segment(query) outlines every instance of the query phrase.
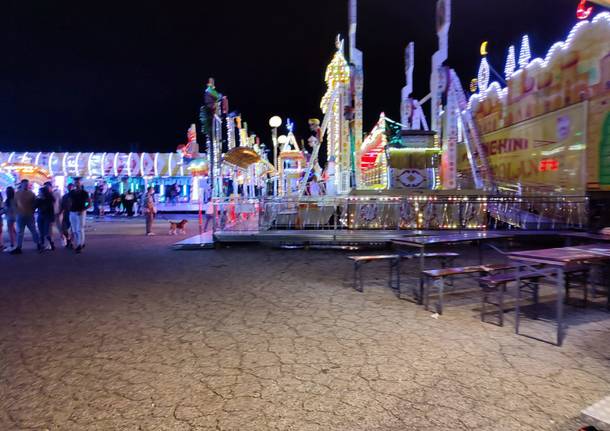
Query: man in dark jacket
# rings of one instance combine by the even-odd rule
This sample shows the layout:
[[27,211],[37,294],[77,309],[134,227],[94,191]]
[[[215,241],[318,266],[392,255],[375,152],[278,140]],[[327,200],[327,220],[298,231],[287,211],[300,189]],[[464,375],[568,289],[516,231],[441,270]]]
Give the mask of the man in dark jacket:
[[62,196],[61,201],[62,224],[62,234],[65,244],[65,248],[73,248],[72,243],[70,228],[70,218],[71,202],[70,193],[74,188],[74,184],[70,183],[67,188],[69,190]]
[[36,196],[29,188],[29,181],[25,179],[20,182],[19,190],[15,194],[15,198],[17,214],[17,220],[16,218],[18,232],[17,247],[11,251],[11,254],[21,254],[24,236],[26,227],[27,227],[31,234],[33,239],[36,244],[39,251],[42,250],[34,218],[34,214],[36,207]]
[[85,226],[87,209],[91,206],[91,200],[87,191],[83,188],[80,178],[76,178],[74,182],[74,188],[69,194],[71,202],[70,215],[70,221],[75,249],[75,253],[80,253],[85,244]]

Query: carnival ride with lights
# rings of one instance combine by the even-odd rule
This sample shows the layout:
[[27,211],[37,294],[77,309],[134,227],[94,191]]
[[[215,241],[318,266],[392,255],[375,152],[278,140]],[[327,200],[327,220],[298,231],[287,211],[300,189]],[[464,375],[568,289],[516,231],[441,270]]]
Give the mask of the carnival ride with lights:
[[[325,117],[318,134],[318,145],[327,134],[328,157],[326,171],[327,196],[309,205],[320,206],[332,196],[344,201],[331,203],[341,209],[340,225],[349,228],[475,228],[512,225],[523,228],[584,228],[587,224],[587,203],[594,192],[604,192],[603,199],[610,202],[610,122],[609,118],[610,62],[610,14],[604,11],[591,20],[578,23],[565,41],[554,45],[544,59],[531,59],[527,35],[523,39],[517,68],[514,47],[509,48],[504,89],[497,81],[489,84],[492,68],[487,59],[487,42],[480,48],[483,57],[474,93],[468,101],[456,71],[446,66],[448,55],[448,32],[451,21],[451,0],[437,0],[437,34],[440,48],[433,55],[429,94],[419,100],[411,97],[414,60],[414,43],[409,43],[406,52],[406,84],[401,93],[401,123],[396,122],[383,115],[364,141],[357,125],[362,113],[362,53],[355,49],[356,1],[350,2],[350,62],[345,58],[342,40],[337,40],[337,49],[326,71],[327,90],[321,105]],[[302,209],[311,198],[302,196],[306,181],[318,155],[319,145],[314,148],[300,187],[299,202],[292,207]],[[303,211],[295,211],[295,226],[305,226]],[[422,107],[429,100],[431,104],[430,128]],[[576,17],[584,20],[591,12],[590,7],[583,12],[580,4]]]
[[[518,59],[514,45],[509,48],[504,77],[490,84],[492,72],[497,74],[487,58],[488,42],[481,46],[482,59],[477,78],[471,83],[469,99],[455,70],[447,66],[451,9],[451,0],[436,0],[436,30],[439,49],[433,54],[429,94],[419,99],[412,96],[416,45],[410,41],[405,51],[405,85],[401,91],[400,123],[382,114],[369,134],[363,135],[363,53],[357,49],[357,0],[350,0],[348,54],[343,40],[337,36],[334,52],[323,77],[327,88],[320,104],[323,119],[310,119],[309,151],[297,142],[291,121],[287,121],[287,136],[276,137],[282,122],[278,116],[271,119],[274,161],[268,161],[266,148],[237,113],[229,112],[228,99],[216,90],[214,79],[209,79],[200,113],[204,151],[200,152],[195,124],[189,129],[187,142],[174,153],[0,153],[0,163],[27,163],[48,169],[50,175],[59,178],[81,176],[159,185],[183,181],[184,199],[196,202],[204,195],[213,197],[229,215],[230,223],[220,223],[226,229],[262,230],[291,228],[324,229],[456,229],[510,227],[534,229],[586,228],[588,200],[610,200],[610,13],[602,12],[588,20],[594,11],[582,0],[577,9],[578,22],[565,41],[553,45],[545,57],[532,60],[527,35],[522,38]],[[306,192],[314,175],[323,184],[324,196],[311,196]],[[253,225],[251,214],[258,217],[259,223]],[[429,115],[423,109],[429,101]]]

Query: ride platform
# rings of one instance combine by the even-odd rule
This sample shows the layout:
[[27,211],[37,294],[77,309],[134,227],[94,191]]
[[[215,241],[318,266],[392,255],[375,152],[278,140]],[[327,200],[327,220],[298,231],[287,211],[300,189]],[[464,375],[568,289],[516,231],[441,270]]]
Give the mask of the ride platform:
[[210,232],[199,235],[192,236],[183,240],[173,244],[173,250],[191,250],[210,249],[214,249],[214,239],[213,234]]

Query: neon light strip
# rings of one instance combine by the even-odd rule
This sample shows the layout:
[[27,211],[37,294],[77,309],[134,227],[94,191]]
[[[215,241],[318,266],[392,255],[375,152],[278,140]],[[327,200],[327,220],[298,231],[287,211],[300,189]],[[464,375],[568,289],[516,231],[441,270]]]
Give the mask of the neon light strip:
[[39,152],[36,157],[35,160],[34,164],[37,165],[39,164],[39,160],[42,154],[42,152]]
[[[567,39],[563,42],[557,42],[551,46],[544,59],[536,58],[529,62],[525,67],[525,69],[529,69],[536,67],[546,68],[549,64],[551,60],[556,54],[557,51],[567,51],[570,47],[577,33],[582,29],[587,27],[592,23],[594,24],[604,19],[608,23],[610,23],[610,12],[602,12],[595,16],[591,22],[587,21],[581,21],[574,26],[568,35]],[[468,108],[471,109],[473,100],[481,101],[485,99],[486,97],[492,90],[492,86],[496,87],[492,91],[498,92],[501,87],[499,83],[493,82],[484,93],[478,94],[473,94],[468,101]],[[515,71],[511,76],[513,79],[521,73],[523,72],[524,67]],[[500,90],[503,92],[507,91],[507,87]],[[501,92],[499,95],[503,96]]]
[[131,176],[131,158],[133,153],[131,151],[129,154],[128,152],[127,163],[127,174],[130,178]]
[[173,153],[169,153],[168,164],[168,174],[169,176],[173,176],[172,163]]
[[11,152],[7,160],[7,164],[8,163],[10,164],[13,157],[14,157],[15,153],[16,152]]
[[159,176],[158,171],[158,162],[159,152],[155,153],[153,164],[154,176],[157,177]]
[[64,153],[62,160],[62,167],[63,175],[66,176],[68,175],[67,170],[66,164],[68,153]]
[[87,161],[87,171],[89,176],[93,176],[92,170],[91,167],[91,160],[93,156],[94,153],[90,153],[90,154]]
[[81,153],[82,152],[78,152],[76,156],[75,163],[75,175],[79,176],[80,175],[79,166],[79,160]]
[[100,165],[100,176],[105,176],[105,159],[107,154],[105,151],[102,155]]
[[24,152],[21,158],[21,162],[24,163],[28,163],[28,161],[26,160],[28,152]]
[[140,156],[140,175],[143,177],[145,177],[144,166],[144,159],[145,153],[141,153]]
[[52,165],[53,159],[55,155],[55,152],[51,152],[51,153],[49,157],[48,165],[49,171],[51,176],[54,176]]
[[118,177],[118,161],[119,153],[117,152],[114,157],[114,176]]

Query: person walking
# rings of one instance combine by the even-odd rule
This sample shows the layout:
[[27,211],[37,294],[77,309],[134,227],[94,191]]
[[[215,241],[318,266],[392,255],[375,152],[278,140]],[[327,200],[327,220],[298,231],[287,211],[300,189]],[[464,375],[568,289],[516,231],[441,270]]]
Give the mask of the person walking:
[[120,214],[120,207],[122,199],[118,192],[116,190],[112,189],[110,193],[110,212],[115,216]]
[[73,248],[72,241],[70,220],[71,202],[70,193],[74,188],[74,184],[70,183],[67,187],[67,192],[62,196],[61,201],[60,207],[61,207],[62,222],[61,226],[62,242],[66,248]]
[[17,213],[15,197],[15,192],[14,188],[9,186],[6,190],[6,199],[4,203],[4,208],[6,221],[9,240],[10,248],[11,250],[15,248],[17,236],[16,231],[16,221]]
[[93,213],[94,215],[99,217],[100,213],[99,206],[99,197],[101,192],[100,187],[99,185],[96,185],[94,189],[93,196],[92,195],[93,205]]
[[70,222],[75,250],[77,254],[81,252],[85,245],[85,228],[87,208],[91,206],[91,200],[88,192],[83,187],[80,178],[75,178],[74,184],[74,188],[70,193],[71,206],[70,207]]
[[17,241],[17,247],[10,252],[13,255],[21,254],[24,237],[26,226],[30,232],[39,252],[42,252],[42,245],[40,244],[38,232],[35,224],[34,215],[36,204],[36,196],[29,188],[29,181],[25,179],[20,182],[19,190],[15,194],[15,198],[17,215],[16,220],[18,232]]
[[150,186],[147,191],[142,201],[142,210],[146,220],[146,235],[151,236],[156,235],[152,231],[153,222],[157,211],[156,209],[155,202],[154,187]]
[[317,197],[321,195],[321,191],[320,186],[317,180],[317,177],[314,175],[311,180],[309,184],[309,189],[308,191],[310,196],[315,197]]
[[52,193],[54,200],[53,211],[54,209],[54,217],[52,225],[57,231],[57,236],[60,242],[64,244],[64,238],[62,232],[62,225],[63,213],[61,208],[61,204],[62,196],[60,191],[56,186],[55,189],[49,181],[48,184]]
[[128,217],[133,217],[134,213],[134,206],[136,197],[134,193],[130,190],[128,190],[123,199],[123,207],[125,208]]
[[39,195],[36,201],[36,207],[38,211],[37,224],[40,236],[40,244],[43,250],[47,239],[51,250],[56,250],[52,237],[52,226],[55,218],[54,207],[54,199],[50,182],[41,187],[39,191]]
[[205,212],[205,219],[204,232],[207,232],[208,226],[211,221],[212,224],[212,228],[213,230],[214,222],[214,215],[215,217],[214,208],[214,204],[211,198],[207,203],[206,205]]

